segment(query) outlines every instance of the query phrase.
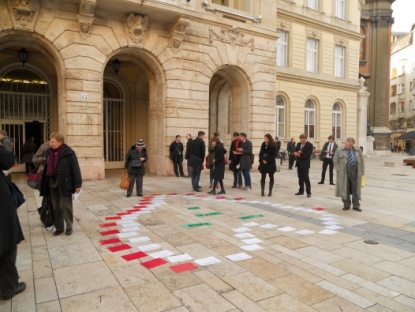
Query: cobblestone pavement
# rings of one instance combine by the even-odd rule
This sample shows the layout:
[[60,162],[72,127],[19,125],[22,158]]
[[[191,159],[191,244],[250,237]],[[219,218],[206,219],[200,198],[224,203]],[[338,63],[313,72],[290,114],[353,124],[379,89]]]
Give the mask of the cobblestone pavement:
[[[342,203],[334,197],[334,186],[318,184],[322,163],[314,159],[311,170],[312,198],[293,196],[297,189],[296,172],[287,170],[286,163],[276,177],[277,183],[273,198],[259,196],[259,174],[253,173],[254,188],[249,192],[230,188],[231,174],[227,172],[225,197],[198,197],[187,193],[190,189],[190,179],[171,177],[145,177],[144,195],[160,194],[151,198],[125,197],[125,192],[118,188],[120,172],[109,172],[106,180],[85,182],[82,194],[75,205],[76,220],[72,236],[53,237],[51,233],[41,227],[36,209],[41,204],[37,192],[26,187],[23,177],[14,177],[26,195],[27,203],[18,210],[26,238],[19,246],[17,264],[21,277],[28,285],[27,290],[9,301],[0,301],[0,311],[76,312],[113,311],[215,311],[299,311],[303,312],[314,311],[415,311],[415,226],[414,201],[415,169],[402,166],[402,156],[367,158],[367,186],[363,191],[362,212],[342,211]],[[196,195],[207,195],[207,174],[202,179],[203,192]],[[366,244],[364,240],[375,240],[378,244]]]

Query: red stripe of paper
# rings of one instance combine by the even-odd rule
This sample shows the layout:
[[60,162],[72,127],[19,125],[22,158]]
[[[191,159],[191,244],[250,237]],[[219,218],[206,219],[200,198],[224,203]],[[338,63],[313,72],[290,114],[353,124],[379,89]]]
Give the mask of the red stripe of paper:
[[198,268],[194,263],[188,262],[190,263],[185,263],[177,265],[171,266],[170,269],[177,273],[185,272],[186,271],[190,271],[195,269]]
[[155,259],[141,263],[141,265],[149,269],[151,269],[162,265],[167,263],[168,262],[161,258],[157,258]]
[[120,212],[116,214],[119,216],[121,216],[131,214],[128,212]]
[[325,210],[325,208],[319,207],[315,207],[317,208],[312,208],[313,210],[320,211]]
[[142,210],[139,208],[134,208],[136,209],[131,209],[127,210],[129,213],[138,212]]
[[120,233],[119,232],[118,230],[117,230],[108,230],[110,231],[105,231],[99,233],[104,236]]
[[106,223],[98,225],[102,228],[107,227],[117,226],[118,225],[114,222],[110,222],[112,223]]
[[127,244],[123,244],[121,245],[116,246],[112,247],[109,247],[108,250],[112,251],[110,252],[115,252],[125,250],[133,248],[129,245]]
[[111,239],[101,240],[100,243],[102,245],[104,245],[116,243],[120,243],[121,241],[121,240],[117,238],[113,238]]
[[119,220],[122,218],[119,216],[108,216],[110,217],[106,217],[105,220]]
[[141,252],[132,253],[127,255],[123,255],[122,258],[123,258],[127,261],[130,261],[138,259],[145,257],[147,257],[147,254],[143,252],[139,251]]

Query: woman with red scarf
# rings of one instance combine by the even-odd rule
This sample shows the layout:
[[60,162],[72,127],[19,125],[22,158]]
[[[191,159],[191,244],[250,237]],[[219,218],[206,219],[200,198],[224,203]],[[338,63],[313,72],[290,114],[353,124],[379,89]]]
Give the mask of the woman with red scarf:
[[80,192],[82,184],[81,172],[75,152],[69,146],[64,143],[64,138],[61,134],[55,133],[50,134],[50,148],[46,153],[45,157],[46,161],[45,168],[43,172],[42,184],[40,191],[42,196],[50,196],[54,210],[55,222],[55,229],[54,236],[61,235],[64,231],[64,220],[66,224],[65,235],[72,235],[73,211],[72,194]]

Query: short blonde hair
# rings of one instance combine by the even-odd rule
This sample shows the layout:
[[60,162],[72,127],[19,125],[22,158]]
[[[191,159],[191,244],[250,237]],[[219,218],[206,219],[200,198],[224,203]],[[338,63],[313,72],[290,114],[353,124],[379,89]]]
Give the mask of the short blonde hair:
[[59,142],[64,143],[64,136],[61,134],[57,132],[54,132],[50,134],[50,139],[52,139],[52,138]]
[[304,133],[300,135],[299,138],[302,139],[307,139],[308,138],[307,134]]

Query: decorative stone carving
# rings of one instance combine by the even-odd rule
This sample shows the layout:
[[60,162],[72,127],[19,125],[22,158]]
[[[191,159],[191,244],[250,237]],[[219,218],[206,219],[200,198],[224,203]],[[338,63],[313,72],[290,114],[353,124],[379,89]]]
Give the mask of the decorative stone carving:
[[147,16],[143,16],[138,14],[130,13],[126,19],[125,24],[128,35],[134,45],[139,45],[137,46],[143,47],[143,44],[146,33],[148,29],[149,18]]
[[250,39],[245,38],[245,35],[241,33],[240,29],[237,27],[232,27],[234,28],[226,29],[221,29],[219,33],[214,30],[215,29],[209,28],[209,40],[211,44],[212,44],[214,40],[218,40],[233,45],[231,46],[238,45],[243,46],[247,46],[251,48],[251,50],[254,50],[255,48],[254,42],[254,38],[248,38]]
[[33,30],[35,26],[37,19],[39,11],[39,4],[38,0],[8,0],[8,8],[11,13],[12,21],[14,25],[14,28],[18,29]]
[[96,0],[81,0],[79,6],[79,13],[77,16],[78,21],[80,25],[81,35],[81,36],[85,38],[89,35],[90,26],[91,26],[94,20],[94,15],[96,4]]
[[186,29],[190,23],[189,19],[184,18],[180,17],[177,21],[175,25],[173,26],[172,31],[171,46],[176,49],[178,49],[183,41],[186,34]]

